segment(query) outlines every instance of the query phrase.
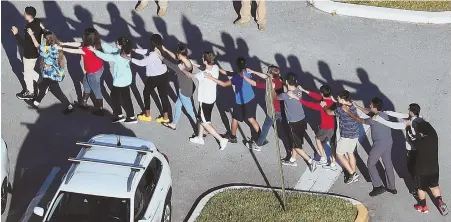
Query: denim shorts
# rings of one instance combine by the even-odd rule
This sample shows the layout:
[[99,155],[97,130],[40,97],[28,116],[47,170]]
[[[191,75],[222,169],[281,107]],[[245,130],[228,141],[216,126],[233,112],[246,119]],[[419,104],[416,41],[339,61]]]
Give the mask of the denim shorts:
[[87,73],[84,75],[83,82],[84,93],[89,93],[89,95],[92,91],[94,94],[96,99],[101,99],[103,98],[101,90],[101,77],[104,70],[104,68],[103,66],[100,70],[94,73]]

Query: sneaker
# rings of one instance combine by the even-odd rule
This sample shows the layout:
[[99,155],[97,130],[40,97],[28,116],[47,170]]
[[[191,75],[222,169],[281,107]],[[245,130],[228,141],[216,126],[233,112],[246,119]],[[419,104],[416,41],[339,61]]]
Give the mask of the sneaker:
[[146,116],[145,114],[141,114],[137,116],[138,119],[142,121],[144,121],[151,122],[152,121],[152,117],[150,116]]
[[348,184],[350,184],[354,182],[357,182],[358,180],[359,175],[355,172],[354,173],[348,176],[347,181],[345,178],[345,183]]
[[190,141],[190,142],[202,145],[204,145],[204,139],[196,136],[197,137],[194,137],[189,139]]
[[237,25],[244,25],[249,23],[251,21],[249,20],[237,19],[239,20],[234,21],[234,24]]
[[312,162],[308,164],[310,171],[313,172],[316,170],[317,166],[317,162],[316,161],[312,161]]
[[74,107],[71,105],[69,105],[69,106],[61,112],[65,115],[67,115],[73,112],[74,111]]
[[229,139],[228,137],[230,143],[237,143],[237,137],[232,135],[230,137],[229,135]]
[[32,105],[34,108],[38,108],[38,107],[40,104],[40,102],[39,102],[35,100],[36,101],[33,101]]
[[422,206],[419,204],[415,204],[414,207],[418,212],[424,213],[428,213],[428,209],[427,205],[423,206]]
[[162,123],[168,123],[171,121],[168,119],[164,119],[163,117],[159,117],[155,119],[157,121],[155,122]]
[[117,123],[124,122],[126,118],[122,115],[120,115],[116,117],[112,120],[112,123]]
[[132,117],[127,117],[124,122],[125,123],[137,123],[138,121],[138,119],[134,116]]
[[253,143],[253,147],[252,148],[254,151],[261,152],[261,147],[257,145],[257,144],[254,140]]
[[284,165],[291,166],[297,166],[297,162],[295,161],[291,162],[293,161],[287,160],[282,160],[282,164]]
[[392,194],[397,194],[397,190],[395,189],[386,189],[386,191]]
[[335,166],[337,166],[336,163],[331,163],[322,167],[325,169],[330,170],[336,171],[339,169]]
[[222,140],[221,138],[220,145],[220,150],[224,150],[226,147],[228,143],[228,139],[223,138]]
[[373,187],[373,189],[369,194],[369,196],[373,197],[377,196],[386,192],[386,190],[384,186],[379,186],[381,187]]
[[443,216],[446,216],[448,213],[449,212],[448,209],[447,205],[444,203],[442,199],[439,199],[437,205],[439,210]]
[[322,166],[328,165],[328,163],[327,158],[321,158],[320,161],[317,162],[317,165]]
[[34,98],[34,94],[30,92],[27,90],[20,93],[17,93],[16,96],[18,99],[23,100],[29,100]]

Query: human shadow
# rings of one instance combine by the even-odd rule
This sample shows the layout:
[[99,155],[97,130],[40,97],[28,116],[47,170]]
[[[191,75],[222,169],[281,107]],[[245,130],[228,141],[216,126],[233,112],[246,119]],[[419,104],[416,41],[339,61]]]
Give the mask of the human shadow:
[[[33,123],[19,123],[27,128],[28,133],[18,151],[13,188],[10,205],[10,210],[6,220],[8,222],[15,222],[19,221],[30,203],[47,179],[50,172],[56,169],[60,169],[51,181],[50,185],[38,205],[39,206],[45,208],[55,193],[58,187],[61,182],[61,178],[70,165],[68,158],[76,156],[81,147],[74,145],[78,141],[87,141],[94,136],[100,134],[114,134],[128,136],[136,136],[133,132],[125,127],[121,124],[113,124],[106,118],[98,118],[86,112],[81,112],[77,111],[68,116],[62,115],[61,111],[64,107],[60,104],[56,104],[48,107],[36,110],[39,114],[37,120]],[[30,221],[37,221],[38,216],[31,216]]]
[[[378,86],[371,82],[368,74],[365,69],[361,68],[357,68],[356,71],[361,83],[354,83],[349,81],[343,80],[338,80],[338,82],[355,90],[355,93],[351,93],[351,97],[361,99],[366,107],[369,107],[372,98],[376,96],[383,100],[384,106],[384,110],[388,110],[391,111],[395,110],[395,106],[391,100],[380,90]],[[413,182],[410,177],[407,168],[406,149],[405,136],[401,130],[392,130],[393,145],[392,148],[392,155],[393,163],[394,168],[399,177],[403,179],[405,184],[409,190],[413,190]],[[378,167],[382,179],[386,178],[384,171],[380,169],[382,166]]]
[[[57,2],[53,1],[43,1],[46,17],[44,23],[47,29],[54,31],[59,39],[66,41],[71,42],[75,41],[74,36],[80,35],[85,30],[75,30],[70,28],[66,18],[64,15],[60,6]],[[82,91],[82,82],[84,74],[81,64],[81,60],[80,55],[67,53],[65,55],[67,63],[67,70],[72,80],[74,87],[76,93],[77,101],[81,101]]]
[[[114,3],[109,2],[106,7],[109,14],[111,23],[109,24],[105,24],[94,22],[94,24],[103,29],[109,32],[108,34],[102,37],[105,42],[111,43],[116,42],[117,38],[121,36],[125,36],[130,38],[134,40],[131,35],[128,22],[122,17],[118,8]],[[137,70],[135,66],[131,64],[131,70],[134,75],[132,78],[132,83],[130,86],[132,92],[137,102],[141,109],[144,109],[143,101],[140,93],[136,85],[136,76]],[[107,86],[111,89],[113,80],[111,75],[107,75],[103,74],[102,78],[102,82],[105,82]],[[104,88],[101,92],[105,95],[109,94]]]
[[[21,28],[25,26],[25,21],[22,14],[11,2],[7,1],[1,1],[1,14],[2,26],[4,27],[4,31],[1,36],[1,42],[6,54],[13,72],[16,76],[23,90],[25,90],[26,86],[23,77],[23,70],[22,59],[17,57],[19,52],[22,56],[22,50],[18,50],[18,44],[14,36],[10,30],[12,26],[16,26],[20,30],[24,30]],[[22,39],[24,35],[28,35],[28,33],[22,33],[19,31],[18,35],[21,35]]]

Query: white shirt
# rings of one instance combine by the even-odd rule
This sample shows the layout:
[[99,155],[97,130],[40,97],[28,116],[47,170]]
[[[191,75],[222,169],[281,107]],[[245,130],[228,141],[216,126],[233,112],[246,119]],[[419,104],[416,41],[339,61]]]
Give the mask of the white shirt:
[[[167,66],[163,63],[158,54],[154,51],[151,51],[148,56],[145,56],[145,58],[141,60],[136,59],[132,59],[132,63],[133,63],[139,66],[146,66],[146,76],[156,76],[164,74],[167,72]],[[144,55],[147,53],[147,49],[136,49],[135,52],[139,54]]]
[[205,73],[209,73],[214,78],[218,78],[219,76],[219,68],[217,65],[213,65],[212,69],[199,72],[199,73],[195,74],[196,78],[199,82],[198,87],[198,102],[210,104],[213,104],[216,100],[216,96],[217,84],[213,81],[209,79],[205,78]]

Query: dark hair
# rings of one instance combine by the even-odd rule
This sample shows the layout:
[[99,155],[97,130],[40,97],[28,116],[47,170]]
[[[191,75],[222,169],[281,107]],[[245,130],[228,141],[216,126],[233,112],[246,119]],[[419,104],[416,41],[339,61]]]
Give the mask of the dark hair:
[[163,44],[163,40],[161,36],[158,34],[153,34],[150,38],[150,42],[151,46],[152,46],[160,50],[161,51],[162,51],[161,49]]
[[120,54],[126,53],[124,54],[130,54],[132,51],[132,44],[131,40],[130,40],[126,37],[122,37],[124,36],[117,38],[117,44],[121,46]]
[[184,44],[180,43],[177,44],[176,54],[179,54],[183,56],[188,56],[188,50]]
[[330,97],[331,95],[331,90],[330,86],[326,85],[323,85],[320,87],[320,91],[324,98],[325,97]]
[[268,68],[268,73],[272,75],[273,78],[280,78],[280,68],[274,65],[270,65]]
[[89,28],[85,29],[85,32],[82,38],[82,46],[92,46],[98,50],[101,48],[101,43],[100,36],[98,32],[95,28]]
[[375,108],[379,111],[381,111],[383,107],[383,103],[382,99],[378,98],[379,97],[374,97],[371,101],[372,104],[374,108]]
[[285,78],[286,84],[290,85],[291,86],[295,86],[299,85],[297,83],[297,75],[294,73],[291,72],[287,74]]
[[[45,41],[47,46],[57,45],[61,44],[60,43],[56,36],[53,32],[49,31],[45,31],[43,35],[46,41]],[[65,60],[64,57],[63,50],[58,50],[58,65],[62,68],[66,67],[65,66],[64,61]],[[43,58],[41,61],[41,66],[43,67],[45,64],[45,62]]]
[[420,112],[421,109],[419,105],[415,103],[413,103],[409,105],[409,111],[413,113],[415,116],[419,116]]
[[215,61],[216,55],[214,55],[214,53],[209,51],[205,51],[203,54],[203,58],[207,63],[209,65],[213,65]]
[[37,13],[35,8],[31,6],[27,6],[25,9],[25,13],[28,15],[33,16],[31,17],[35,18],[36,14]]
[[242,71],[246,69],[246,60],[242,57],[238,57],[236,61],[236,63],[238,67],[239,71]]
[[346,101],[350,101],[350,92],[346,90],[342,90],[338,93],[338,97]]

